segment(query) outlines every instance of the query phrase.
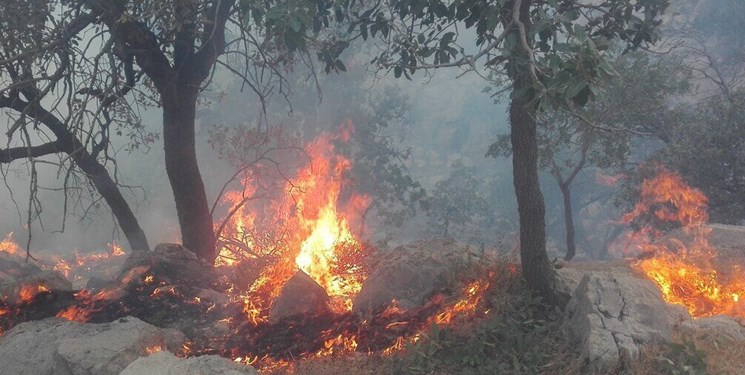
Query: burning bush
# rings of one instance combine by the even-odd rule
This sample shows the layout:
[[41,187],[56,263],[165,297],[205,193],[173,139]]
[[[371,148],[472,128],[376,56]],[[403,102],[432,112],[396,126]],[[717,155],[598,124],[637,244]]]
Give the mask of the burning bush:
[[[707,200],[705,195],[698,190],[688,186],[678,174],[662,169],[656,177],[644,181],[641,186],[640,199],[633,211],[624,216],[624,222],[637,224],[639,230],[635,239],[639,241],[640,259],[634,262],[634,266],[657,284],[667,302],[680,304],[686,307],[693,317],[700,317],[721,314],[745,317],[745,308],[740,298],[745,295],[745,276],[738,265],[725,266],[717,261],[717,249],[709,244],[708,237],[711,230],[707,225]],[[664,235],[672,227],[681,227],[680,235]]]

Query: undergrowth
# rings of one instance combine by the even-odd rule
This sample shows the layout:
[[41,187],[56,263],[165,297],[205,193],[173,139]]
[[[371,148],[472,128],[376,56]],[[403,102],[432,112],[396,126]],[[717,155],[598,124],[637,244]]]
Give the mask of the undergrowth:
[[520,279],[515,278],[506,285],[501,285],[491,297],[492,309],[485,319],[444,327],[432,326],[429,331],[423,333],[421,341],[409,345],[397,364],[400,373],[419,374],[430,374],[437,373],[473,375],[484,374],[566,374],[576,372],[579,364],[564,346],[561,339],[561,313],[543,304],[540,298],[533,297]]

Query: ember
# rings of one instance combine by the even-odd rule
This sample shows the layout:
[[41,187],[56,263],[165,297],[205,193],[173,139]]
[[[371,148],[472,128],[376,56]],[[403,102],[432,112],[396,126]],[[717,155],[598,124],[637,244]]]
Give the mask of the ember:
[[[706,210],[707,200],[703,193],[687,185],[678,174],[663,169],[656,178],[644,181],[641,187],[641,199],[633,211],[623,217],[624,222],[638,224],[642,241],[638,247],[641,252],[638,260],[634,262],[634,267],[645,274],[658,285],[666,302],[684,305],[693,317],[702,317],[720,314],[745,317],[745,309],[740,300],[740,296],[745,295],[745,276],[737,266],[726,268],[717,263],[717,250],[709,244],[708,237],[710,230],[706,225],[708,218]],[[680,226],[683,238],[663,238],[666,231]]]

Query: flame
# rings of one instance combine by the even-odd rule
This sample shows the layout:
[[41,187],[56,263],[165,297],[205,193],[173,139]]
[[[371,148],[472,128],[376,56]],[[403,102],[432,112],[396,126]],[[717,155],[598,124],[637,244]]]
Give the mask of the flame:
[[155,344],[150,346],[149,346],[144,349],[145,355],[146,356],[147,356],[163,351],[164,349],[162,344]]
[[358,344],[356,340],[356,336],[342,333],[332,338],[328,339],[324,341],[324,347],[316,353],[316,356],[319,357],[336,354],[348,353],[356,351]]
[[104,289],[91,296],[90,292],[86,290],[81,291],[75,294],[75,298],[78,303],[70,306],[64,310],[60,311],[56,316],[70,321],[83,322],[87,322],[96,309],[97,302],[105,301],[117,298],[124,292],[121,290]]
[[[335,134],[324,133],[304,147],[306,164],[301,166],[293,178],[282,178],[277,190],[283,190],[283,195],[269,204],[257,204],[255,198],[260,177],[258,172],[245,172],[240,189],[226,193],[220,201],[228,208],[228,215],[216,228],[221,229],[221,244],[216,266],[234,266],[242,261],[260,258],[270,259],[270,263],[245,291],[235,298],[243,303],[245,316],[255,324],[266,321],[267,311],[285,283],[298,270],[302,270],[326,290],[331,299],[333,312],[351,311],[352,298],[359,292],[365,274],[363,261],[366,254],[361,243],[352,232],[350,220],[369,204],[368,196],[353,194],[341,196],[352,162],[335,151],[334,142],[348,140],[354,127],[348,122]],[[282,227],[268,230],[267,227]]]
[[[702,192],[687,185],[680,175],[663,169],[655,178],[644,181],[641,187],[641,198],[634,210],[623,217],[625,223],[640,222],[644,224],[640,229],[643,240],[637,246],[641,253],[640,259],[634,262],[633,267],[642,272],[658,286],[667,302],[684,306],[694,318],[723,314],[745,317],[745,307],[740,302],[739,296],[745,294],[745,277],[736,265],[727,270],[720,267],[717,263],[717,250],[707,242],[710,230],[706,225],[708,218],[707,209],[707,198]],[[680,226],[684,238],[663,238],[664,232],[660,227],[666,228]]]
[[[328,295],[340,299],[331,307],[336,311],[351,311],[351,297],[359,292],[362,284],[361,275],[362,264],[356,259],[344,265],[342,258],[353,254],[362,246],[351,232],[348,219],[340,215],[338,204],[344,181],[343,175],[351,169],[351,163],[348,159],[336,154],[330,138],[326,137],[318,139],[309,146],[310,154],[314,156],[313,161],[299,172],[298,181],[288,188],[296,202],[297,218],[301,233],[307,233],[299,246],[300,251],[295,258],[295,265],[307,274],[326,290]],[[363,206],[368,199],[364,196],[356,196],[352,206]],[[348,137],[348,130],[342,132],[341,138]]]
[[[450,324],[456,316],[467,316],[473,314],[481,303],[490,285],[487,280],[477,280],[470,283],[464,288],[465,292],[456,303],[446,309],[434,317],[434,322],[438,324]],[[493,273],[489,275],[489,279],[493,278]]]
[[13,232],[9,232],[0,243],[0,251],[6,252],[10,254],[16,254],[21,250],[20,246],[15,243],[13,239]]
[[116,242],[112,242],[107,244],[108,246],[111,250],[111,256],[117,257],[121,256],[126,255],[126,253],[123,249],[121,245],[117,244]]
[[28,302],[32,301],[37,294],[48,291],[50,290],[44,285],[40,284],[38,285],[23,285],[19,292],[19,297],[22,302]]

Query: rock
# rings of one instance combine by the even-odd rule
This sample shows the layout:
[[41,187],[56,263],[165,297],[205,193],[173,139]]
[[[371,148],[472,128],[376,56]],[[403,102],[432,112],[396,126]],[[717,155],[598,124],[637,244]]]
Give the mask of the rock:
[[9,254],[4,252],[0,252],[0,296],[5,297],[12,302],[17,300],[20,290],[25,286],[43,286],[45,290],[68,291],[72,291],[72,283],[61,274],[55,271],[46,270],[31,262],[25,262],[24,258]]
[[692,341],[698,347],[719,347],[723,345],[729,345],[735,342],[745,342],[745,328],[733,318],[728,316],[713,316],[686,321],[676,327],[675,334],[683,339]]
[[51,318],[19,324],[0,338],[0,361],[3,375],[28,374],[47,375],[117,375],[132,362],[145,353],[147,348],[158,347],[174,350],[178,349],[186,338],[179,331],[157,328],[131,316],[109,323],[93,324],[72,322],[57,318]]
[[468,249],[464,246],[451,241],[441,240],[422,240],[404,246],[400,246],[385,254],[376,266],[373,272],[364,282],[360,292],[356,297],[353,304],[353,312],[360,314],[365,314],[385,308],[390,305],[392,301],[396,300],[401,308],[408,308],[421,306],[427,303],[431,297],[439,293],[446,292],[455,284],[456,279],[468,265]]
[[110,288],[115,286],[115,280],[104,278],[96,276],[93,276],[87,280],[86,284],[84,289],[91,291],[97,291],[103,289]]
[[193,252],[179,244],[161,243],[151,252],[134,252],[125,260],[117,279],[120,283],[125,284],[132,282],[143,282],[139,277],[131,277],[145,274],[154,275],[159,279],[170,285],[174,284],[199,287],[207,287],[213,284],[219,277],[212,266],[197,257]]
[[677,324],[691,318],[682,306],[665,303],[657,287],[650,281],[637,276],[627,267],[615,267],[605,270],[591,271],[583,277],[566,308],[565,327],[572,342],[579,347],[581,355],[588,363],[591,371],[601,372],[614,368],[618,364],[636,357],[642,344],[667,340],[671,336],[672,328]]
[[248,374],[252,375],[259,374],[252,367],[235,363],[225,358],[214,355],[210,355],[190,358],[179,358],[169,352],[159,352],[149,356],[139,358],[122,371],[120,375],[244,375]]
[[269,318],[270,322],[275,323],[285,318],[300,315],[321,315],[329,312],[328,302],[329,298],[324,288],[317,283],[309,276],[304,272],[299,270],[286,282],[269,312]]

